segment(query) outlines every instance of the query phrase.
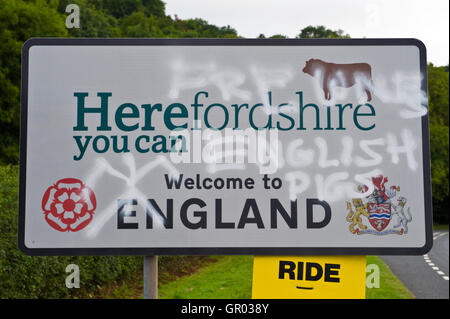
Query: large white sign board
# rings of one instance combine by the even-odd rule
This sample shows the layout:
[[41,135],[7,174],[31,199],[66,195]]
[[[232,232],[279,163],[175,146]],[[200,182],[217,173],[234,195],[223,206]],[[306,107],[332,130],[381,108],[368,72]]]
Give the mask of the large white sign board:
[[430,176],[425,47],[420,41],[409,39],[373,40],[240,40],[31,39],[23,47],[22,88],[21,164],[19,246],[27,254],[304,254],[420,254],[429,250],[432,244]]

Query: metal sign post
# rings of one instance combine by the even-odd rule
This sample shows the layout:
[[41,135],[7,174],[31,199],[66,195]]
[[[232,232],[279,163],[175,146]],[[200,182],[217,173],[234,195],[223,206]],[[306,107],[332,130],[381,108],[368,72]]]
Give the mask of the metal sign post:
[[144,281],[144,299],[158,299],[158,256],[144,256],[144,273],[143,277]]

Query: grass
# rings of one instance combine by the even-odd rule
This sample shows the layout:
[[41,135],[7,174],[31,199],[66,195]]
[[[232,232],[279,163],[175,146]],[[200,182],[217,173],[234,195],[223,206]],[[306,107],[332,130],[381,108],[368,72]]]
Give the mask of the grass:
[[[251,298],[252,278],[253,256],[214,256],[212,261],[200,268],[196,268],[192,274],[179,277],[172,281],[160,282],[159,289],[159,299],[166,299],[247,299]],[[367,256],[367,264],[374,264],[378,265],[380,272],[380,288],[366,288],[366,299],[409,299],[414,297],[408,290],[390,270],[386,264],[378,257],[374,256]],[[142,298],[142,273],[139,273],[133,281],[126,281],[106,291],[103,297],[116,298]]]
[[159,290],[159,298],[164,299],[198,299],[203,298],[208,299],[212,298],[217,299],[222,299],[226,298],[235,299],[247,299],[251,298],[253,256],[220,256],[216,262],[205,267],[194,274],[166,284],[161,286]]
[[412,294],[409,291],[395,275],[391,272],[389,268],[379,257],[373,256],[367,256],[367,265],[372,264],[378,265],[380,272],[380,288],[366,288],[366,299],[409,299],[414,298]]
[[446,231],[444,230],[448,231],[449,229],[449,225],[447,224],[434,224],[433,227],[433,231]]

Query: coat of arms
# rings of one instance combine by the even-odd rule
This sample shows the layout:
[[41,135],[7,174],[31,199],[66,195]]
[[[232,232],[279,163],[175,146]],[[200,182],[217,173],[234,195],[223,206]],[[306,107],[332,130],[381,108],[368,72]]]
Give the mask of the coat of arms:
[[[387,186],[388,178],[381,175],[371,178],[374,188],[373,192],[364,198],[353,198],[351,203],[347,201],[347,208],[349,212],[345,219],[350,223],[349,228],[351,233],[360,235],[365,234],[380,235],[395,234],[402,235],[408,233],[408,223],[412,221],[412,217],[410,209],[405,207],[407,202],[406,197],[400,196],[397,197],[397,194],[400,190],[400,186]],[[357,190],[365,194],[369,188],[365,185],[359,185]],[[367,218],[368,224],[365,224],[363,218]]]

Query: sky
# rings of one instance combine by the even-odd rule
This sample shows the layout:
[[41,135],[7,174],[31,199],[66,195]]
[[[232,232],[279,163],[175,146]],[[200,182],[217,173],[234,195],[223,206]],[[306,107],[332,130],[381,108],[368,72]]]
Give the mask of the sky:
[[436,65],[447,65],[449,61],[449,0],[163,0],[166,4],[166,14],[184,19],[193,18],[201,18],[216,26],[225,26],[229,25],[237,31],[239,35],[248,38],[258,37],[261,33],[267,36],[282,34],[292,38],[299,34],[301,29],[309,25],[323,25],[332,30],[342,29],[353,38],[416,38],[424,42],[427,48],[428,61]]

